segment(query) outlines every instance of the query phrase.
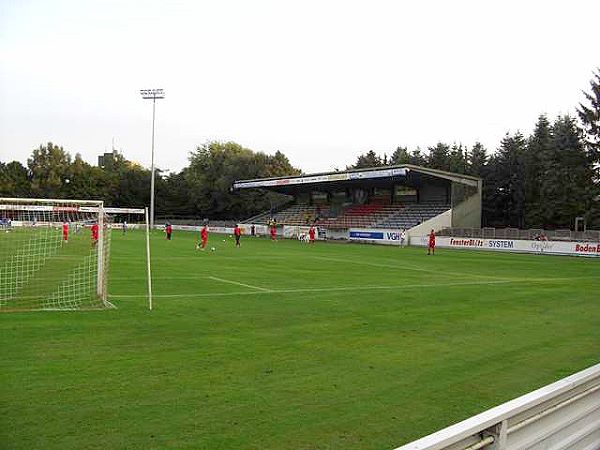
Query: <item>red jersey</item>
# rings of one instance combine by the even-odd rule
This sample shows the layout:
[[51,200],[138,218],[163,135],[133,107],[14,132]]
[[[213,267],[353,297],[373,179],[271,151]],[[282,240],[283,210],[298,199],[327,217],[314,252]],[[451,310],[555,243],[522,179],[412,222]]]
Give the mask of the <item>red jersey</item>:
[[69,226],[68,223],[64,223],[62,226],[63,234],[66,235],[67,235],[69,230]]
[[309,236],[310,240],[314,240],[315,236],[315,230],[312,226],[309,230]]
[[235,236],[239,236],[241,235],[241,231],[240,227],[235,226],[237,227],[234,228],[234,232]]
[[93,224],[91,228],[92,238],[94,241],[98,240],[99,232],[99,228],[98,224]]
[[166,233],[171,234],[172,232],[172,227],[171,225],[167,225],[166,229]]
[[431,247],[435,246],[435,242],[436,238],[434,233],[432,231],[429,236],[429,246]]
[[208,231],[207,227],[203,227],[201,230],[201,238],[203,241],[207,240],[208,236]]

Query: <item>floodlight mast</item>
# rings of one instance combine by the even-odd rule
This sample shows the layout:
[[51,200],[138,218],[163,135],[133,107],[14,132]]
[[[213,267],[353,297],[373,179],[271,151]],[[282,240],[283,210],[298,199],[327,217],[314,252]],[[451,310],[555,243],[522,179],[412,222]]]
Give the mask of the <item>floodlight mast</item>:
[[146,89],[144,90],[140,90],[140,93],[143,99],[153,99],[152,133],[152,141],[151,164],[151,188],[150,211],[150,229],[152,230],[154,227],[154,193],[155,177],[154,154],[154,146],[155,112],[155,103],[157,99],[164,99],[164,89]]

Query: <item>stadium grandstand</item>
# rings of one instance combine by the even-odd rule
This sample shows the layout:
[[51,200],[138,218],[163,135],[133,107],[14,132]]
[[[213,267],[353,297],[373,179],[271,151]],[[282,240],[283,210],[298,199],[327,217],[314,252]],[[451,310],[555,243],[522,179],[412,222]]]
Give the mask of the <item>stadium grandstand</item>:
[[328,230],[359,228],[405,229],[409,231],[420,227],[438,230],[451,227],[476,228],[481,226],[482,179],[476,177],[407,164],[405,165],[380,167],[296,176],[234,181],[234,190],[251,189],[260,189],[277,192],[289,196],[289,201],[281,206],[246,219],[245,223],[266,224],[273,220],[279,225],[299,226],[316,224],[320,228]]

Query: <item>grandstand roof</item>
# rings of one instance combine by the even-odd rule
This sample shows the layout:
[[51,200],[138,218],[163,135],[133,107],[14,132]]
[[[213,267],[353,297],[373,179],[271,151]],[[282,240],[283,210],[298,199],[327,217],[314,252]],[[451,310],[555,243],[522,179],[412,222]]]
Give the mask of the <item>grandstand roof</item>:
[[406,181],[411,172],[476,187],[481,183],[481,178],[408,164],[403,165],[376,167],[333,172],[329,172],[282,177],[266,178],[247,180],[238,180],[234,182],[233,189],[263,188],[281,191],[299,190],[308,187],[314,188],[319,187],[333,187],[340,185],[371,183],[384,184]]

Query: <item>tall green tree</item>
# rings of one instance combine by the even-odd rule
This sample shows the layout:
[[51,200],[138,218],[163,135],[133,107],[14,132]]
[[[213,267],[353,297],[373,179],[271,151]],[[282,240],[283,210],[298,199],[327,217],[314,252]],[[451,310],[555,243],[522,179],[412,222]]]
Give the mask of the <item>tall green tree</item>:
[[383,159],[379,156],[372,150],[371,150],[366,153],[358,156],[356,163],[352,166],[349,167],[349,169],[356,169],[383,166]]
[[390,165],[396,165],[407,164],[411,163],[410,160],[410,155],[406,147],[397,147],[390,157],[389,162]]
[[8,197],[27,197],[31,196],[31,183],[28,170],[19,162],[13,161],[6,164],[0,162],[0,195]]
[[600,69],[597,69],[597,73],[594,73],[592,80],[590,82],[591,88],[591,92],[583,92],[588,104],[580,103],[577,112],[582,124],[582,129],[586,138],[586,143],[593,159],[596,163],[600,163]]
[[468,163],[467,150],[462,144],[453,144],[450,150],[448,161],[447,170],[456,173],[465,174],[467,170]]
[[485,169],[488,163],[489,157],[485,148],[480,142],[476,142],[469,152],[467,152],[467,174],[479,177],[485,177]]
[[300,174],[299,170],[293,167],[283,153],[279,152],[272,156],[260,152],[256,153],[233,142],[222,143],[218,142],[211,142],[196,149],[190,156],[190,165],[185,170],[185,178],[189,186],[190,199],[195,208],[194,213],[201,216],[216,218],[233,218],[240,219],[262,210],[269,209],[271,205],[276,204],[282,201],[282,196],[275,193],[252,192],[242,191],[234,193],[230,191],[234,180],[283,176]]
[[418,147],[411,152],[409,162],[414,165],[421,166],[425,166],[427,163],[427,159],[426,155],[424,155],[419,147]]
[[63,198],[66,194],[65,186],[71,161],[71,156],[64,149],[49,142],[46,146],[40,145],[40,147],[33,150],[31,158],[28,159],[28,165],[31,175],[31,191],[34,196],[49,198]]
[[506,134],[498,150],[490,162],[487,183],[487,201],[485,205],[486,224],[493,226],[506,226],[523,228],[524,224],[525,202],[524,171],[523,157],[526,145],[523,135],[518,132],[513,135]]
[[597,225],[594,204],[596,192],[594,184],[594,161],[590,154],[586,151],[583,138],[574,119],[569,116],[564,116],[556,119],[552,127],[552,140],[551,149],[544,163],[545,170],[541,187],[542,203],[542,211],[545,227],[556,227],[573,228],[575,217],[586,217],[590,225]]
[[428,167],[436,169],[445,170],[449,170],[450,166],[450,146],[441,142],[437,143],[435,147],[429,147],[428,151],[427,162]]
[[545,207],[541,189],[548,171],[553,169],[549,164],[552,159],[552,149],[553,141],[550,123],[545,115],[540,115],[537,122],[532,135],[528,138],[526,148],[523,156],[524,172],[525,202],[525,226],[529,228],[533,227],[537,228],[542,227],[545,221],[544,212]]

